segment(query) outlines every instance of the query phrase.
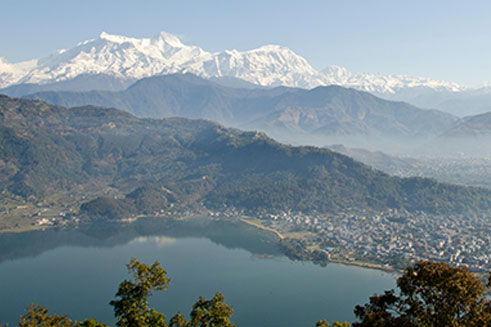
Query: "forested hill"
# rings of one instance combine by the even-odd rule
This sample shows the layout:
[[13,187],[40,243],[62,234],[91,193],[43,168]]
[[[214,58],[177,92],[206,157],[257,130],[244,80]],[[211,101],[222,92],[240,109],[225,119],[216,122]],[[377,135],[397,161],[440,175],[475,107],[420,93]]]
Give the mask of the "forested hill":
[[[11,194],[35,201],[55,192],[75,192],[76,196],[86,196],[88,200],[98,198],[83,205],[82,210],[104,216],[122,216],[130,214],[146,213],[173,206],[205,206],[211,209],[233,207],[251,210],[290,210],[306,212],[334,212],[348,208],[370,209],[403,208],[413,212],[419,210],[435,213],[455,213],[469,211],[487,210],[491,208],[491,191],[481,189],[443,184],[431,179],[392,177],[330,150],[311,147],[293,147],[278,143],[261,133],[228,129],[209,121],[177,118],[169,119],[140,119],[119,110],[94,107],[81,107],[69,109],[37,101],[0,96],[0,185],[3,196]],[[107,187],[127,195],[123,198],[102,197]],[[89,195],[81,193],[88,185],[98,185]]]

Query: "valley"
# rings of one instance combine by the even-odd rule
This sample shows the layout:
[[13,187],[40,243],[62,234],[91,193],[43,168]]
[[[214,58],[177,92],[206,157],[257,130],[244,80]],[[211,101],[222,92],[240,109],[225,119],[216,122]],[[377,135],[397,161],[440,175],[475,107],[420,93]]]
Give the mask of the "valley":
[[374,168],[395,176],[406,177],[416,176],[432,178],[447,183],[480,187],[491,188],[491,158],[488,154],[485,147],[480,147],[481,153],[474,156],[461,153],[453,156],[440,157],[436,156],[401,156],[393,155],[379,151],[370,151],[358,148],[349,148],[342,145],[327,146],[329,149],[349,156]]
[[437,2],[255,1],[49,1],[22,0],[2,2],[0,70],[0,280],[4,281],[0,295],[0,326],[37,327],[446,327],[491,327],[491,67],[488,59],[491,3]]
[[400,269],[423,258],[467,266],[473,270],[483,272],[490,268],[488,248],[490,244],[491,191],[487,189],[452,185],[421,177],[393,177],[330,150],[311,147],[294,147],[278,143],[262,133],[228,129],[209,121],[178,118],[164,119],[140,119],[122,111],[90,106],[67,109],[40,101],[1,97],[2,135],[1,152],[6,154],[3,164],[3,207],[0,217],[3,231],[22,231],[52,227],[71,227],[98,221],[127,222],[150,216],[171,219],[197,216],[253,219],[258,226],[279,233],[285,251],[293,257],[323,263],[331,261],[375,265],[389,269]]

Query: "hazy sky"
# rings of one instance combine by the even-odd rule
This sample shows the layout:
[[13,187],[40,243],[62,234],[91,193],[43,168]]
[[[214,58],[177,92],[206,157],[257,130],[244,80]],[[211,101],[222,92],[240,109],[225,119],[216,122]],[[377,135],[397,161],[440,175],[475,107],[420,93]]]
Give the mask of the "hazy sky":
[[415,0],[408,1],[392,0],[377,1],[367,0],[352,1],[348,0],[291,1],[261,0],[234,1],[146,0],[137,1],[119,0],[0,0],[0,56],[12,62],[47,56],[57,49],[73,47],[78,42],[96,37],[103,31],[110,33],[138,37],[151,37],[163,31],[179,35],[185,44],[197,45],[208,51],[220,51],[227,49],[245,50],[268,44],[279,44],[290,48],[307,59],[319,71],[329,65],[341,65],[354,72],[361,72],[405,74],[454,81],[465,85],[476,86],[491,79],[491,1]]

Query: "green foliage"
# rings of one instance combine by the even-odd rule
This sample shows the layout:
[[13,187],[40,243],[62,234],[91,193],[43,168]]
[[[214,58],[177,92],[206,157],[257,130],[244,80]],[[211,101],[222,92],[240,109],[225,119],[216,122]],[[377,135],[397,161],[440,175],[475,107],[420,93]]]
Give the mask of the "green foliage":
[[138,188],[126,196],[126,200],[131,200],[138,211],[145,214],[149,214],[164,208],[167,208],[170,202],[175,202],[173,195],[168,193],[165,189],[156,185],[149,184],[142,187]]
[[[456,213],[491,209],[491,191],[487,190],[442,184],[430,179],[414,178],[405,179],[393,177],[372,169],[347,157],[328,150],[311,147],[294,147],[280,144],[260,133],[227,129],[209,121],[174,118],[162,120],[139,119],[118,110],[89,107],[66,109],[37,101],[0,97],[0,153],[8,168],[0,172],[0,179],[3,188],[26,198],[30,196],[42,197],[47,193],[71,190],[75,192],[96,185],[102,192],[90,195],[97,198],[81,207],[81,212],[91,218],[123,218],[131,215],[151,213],[158,208],[165,208],[172,203],[187,208],[203,204],[211,209],[221,209],[224,205],[252,211],[271,210],[285,210],[334,213],[347,208],[383,210],[390,208],[405,209],[412,212],[420,210],[432,213]],[[110,187],[128,196],[120,199],[104,198],[103,190]]]
[[235,327],[235,325],[229,320],[233,312],[230,306],[225,303],[223,295],[218,292],[210,301],[200,297],[199,301],[193,305],[193,309],[190,315],[191,319],[186,327]]
[[325,320],[319,320],[318,322],[317,320],[316,327],[330,327],[330,324]]
[[293,260],[306,261],[310,259],[309,255],[306,250],[301,240],[291,238],[280,239],[279,244],[283,253],[285,253],[287,257]]
[[[117,299],[110,302],[114,309],[118,327],[167,327],[165,315],[149,307],[148,298],[153,292],[166,290],[170,281],[165,270],[160,265],[158,261],[150,266],[144,264],[133,258],[126,266],[132,277],[131,281],[125,280],[120,284],[116,295]],[[178,312],[170,321],[170,327],[236,327],[230,320],[233,310],[226,304],[223,295],[217,292],[211,300],[207,300],[201,297],[193,307],[191,314],[191,318],[189,322]],[[49,314],[48,309],[38,305],[32,304],[21,317],[18,326],[23,327],[108,327],[108,326],[91,318],[81,322],[73,321],[66,315]]]
[[438,263],[427,261],[420,261],[415,266],[406,268],[404,274],[398,279],[397,284],[400,291],[400,296],[392,290],[379,295],[372,296],[369,303],[362,306],[356,306],[355,315],[362,320],[353,324],[354,327],[378,326],[382,327],[389,326],[415,327],[419,326],[432,327],[486,327],[491,326],[491,303],[484,295],[485,288],[481,282],[470,272],[465,269],[452,267],[444,263]]
[[188,325],[188,323],[184,316],[179,312],[171,318],[169,325],[169,327],[187,327]]
[[[444,263],[437,263],[429,261],[421,261],[413,266],[407,268],[397,282],[399,294],[392,290],[371,297],[369,303],[355,308],[355,315],[361,320],[352,324],[354,327],[491,327],[491,301],[484,296],[485,287],[474,275],[465,269],[452,267]],[[147,327],[154,326],[167,327],[164,314],[148,307],[148,298],[153,290],[166,290],[170,280],[157,261],[150,267],[133,258],[126,266],[133,277],[132,281],[125,280],[120,285],[116,295],[118,299],[111,301],[119,327]],[[217,292],[210,301],[202,297],[193,305],[189,321],[179,312],[170,319],[169,327],[236,327],[230,320],[233,310],[226,304],[223,295]],[[32,304],[20,319],[18,327],[107,327],[107,325],[88,318],[82,322],[73,321],[66,315],[49,314],[48,309],[38,305]],[[330,323],[325,320],[321,320],[316,323],[316,327],[331,327]],[[349,323],[333,322],[332,327],[349,327]],[[491,272],[486,286],[491,286]]]
[[167,273],[162,269],[157,261],[151,266],[146,265],[133,258],[127,266],[128,270],[134,276],[132,281],[125,280],[121,283],[116,294],[117,299],[110,302],[114,309],[115,315],[118,319],[117,326],[122,327],[167,327],[165,320],[165,315],[149,307],[148,302],[148,298],[151,294],[152,290],[165,290],[170,280],[167,276]]
[[[114,307],[115,315],[118,319],[117,324],[120,327],[144,327],[157,326],[166,327],[165,316],[161,313],[148,307],[148,298],[152,290],[166,290],[170,280],[166,276],[166,272],[161,268],[159,263],[155,262],[152,266],[147,266],[133,258],[127,266],[128,270],[133,274],[133,281],[123,281],[120,285],[116,296],[120,298],[109,303]],[[236,327],[230,320],[233,310],[226,304],[223,295],[217,292],[211,300],[207,300],[201,297],[198,302],[193,305],[193,309],[190,315],[192,319],[188,322],[180,312],[170,319],[170,327]]]
[[194,304],[190,316],[191,318],[189,323],[179,311],[170,321],[170,327],[233,327],[237,326],[230,321],[233,311],[231,307],[225,303],[223,295],[217,292],[211,300],[207,300],[202,297]]
[[170,203],[175,202],[174,196],[166,192],[165,188],[149,184],[139,188],[130,193],[124,198],[117,199],[106,197],[99,197],[91,201],[82,204],[80,208],[80,214],[95,219],[116,219],[127,218],[137,214],[150,214],[168,207]]
[[279,245],[281,248],[283,253],[289,258],[293,260],[306,261],[311,261],[318,264],[322,266],[326,266],[329,261],[329,256],[324,252],[320,250],[316,249],[311,249],[307,250],[307,246],[304,244],[305,242],[301,240],[293,238],[284,238],[279,241]]
[[18,325],[20,327],[74,327],[78,326],[76,322],[72,321],[67,315],[62,316],[55,314],[50,314],[48,309],[39,305],[31,304],[31,306],[25,310],[28,311],[22,316],[20,318]]
[[106,197],[100,197],[93,200],[83,204],[80,208],[80,214],[90,215],[91,219],[115,219],[126,218],[136,213],[136,209],[131,202],[124,199],[117,199]]
[[[348,327],[351,325],[347,322],[333,322],[332,327]],[[325,320],[321,320],[316,323],[316,327],[331,327],[331,325]]]
[[86,320],[77,324],[76,327],[108,327],[108,326],[91,318],[90,319],[86,319]]

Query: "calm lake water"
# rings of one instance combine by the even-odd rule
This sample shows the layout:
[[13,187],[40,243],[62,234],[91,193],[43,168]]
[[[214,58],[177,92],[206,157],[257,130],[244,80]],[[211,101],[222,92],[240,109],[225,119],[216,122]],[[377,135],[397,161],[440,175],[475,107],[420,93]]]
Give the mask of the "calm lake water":
[[243,224],[219,221],[199,220],[183,222],[143,219],[131,225],[100,225],[84,226],[74,230],[51,230],[18,234],[0,234],[0,322],[15,325],[19,316],[31,302],[40,304],[59,314],[69,314],[72,319],[82,320],[91,317],[111,325],[115,322],[109,301],[113,298],[120,282],[128,277],[125,266],[133,256],[148,264],[158,260],[172,279],[168,290],[154,295],[151,299],[152,306],[170,317],[178,311],[188,314],[200,295],[210,299],[218,291],[225,295],[226,302],[234,308],[233,321],[240,327],[266,326],[299,327],[315,326],[316,321],[321,319],[354,321],[353,309],[356,304],[366,303],[370,295],[395,287],[395,276],[388,273],[351,266],[332,264],[322,267],[307,263],[291,261],[279,252],[271,235]]

